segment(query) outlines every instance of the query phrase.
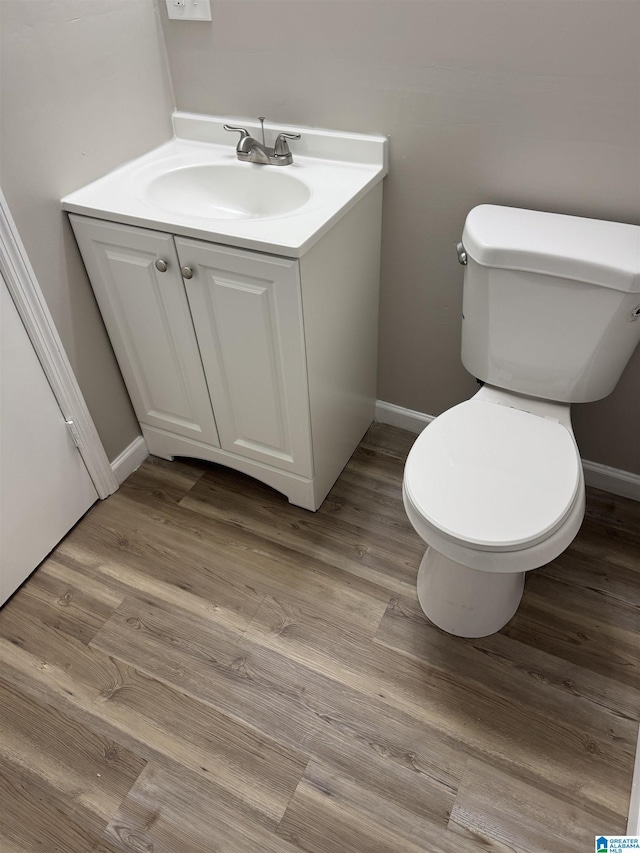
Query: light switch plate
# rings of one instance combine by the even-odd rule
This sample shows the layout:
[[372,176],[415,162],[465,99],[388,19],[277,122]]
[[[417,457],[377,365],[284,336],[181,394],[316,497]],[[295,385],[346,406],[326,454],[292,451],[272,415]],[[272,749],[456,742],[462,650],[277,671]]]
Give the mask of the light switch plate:
[[212,21],[210,0],[166,0],[166,4],[169,18],[176,20],[205,21]]

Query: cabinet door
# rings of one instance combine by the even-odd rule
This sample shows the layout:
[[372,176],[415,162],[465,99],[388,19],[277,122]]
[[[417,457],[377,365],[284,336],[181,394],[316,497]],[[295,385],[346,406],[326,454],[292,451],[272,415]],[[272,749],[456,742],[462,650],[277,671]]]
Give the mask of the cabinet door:
[[[205,378],[172,236],[158,232],[71,215],[70,219],[113,347],[139,421],[143,424],[159,428],[212,445],[220,446]],[[167,269],[162,273],[156,266],[156,261],[163,261]]]
[[175,238],[181,265],[191,267],[193,274],[186,287],[223,449],[307,477],[312,476],[308,395],[298,261],[207,244],[199,241]]

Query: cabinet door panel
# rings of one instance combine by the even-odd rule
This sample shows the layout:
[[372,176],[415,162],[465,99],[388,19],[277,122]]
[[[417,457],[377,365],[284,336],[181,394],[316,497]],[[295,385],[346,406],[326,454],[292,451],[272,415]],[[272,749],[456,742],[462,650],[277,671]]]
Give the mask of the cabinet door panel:
[[[140,422],[219,447],[219,442],[210,399],[172,236],[157,232],[75,216],[70,217],[93,288],[136,413]],[[160,258],[168,265],[165,272],[158,271],[154,263]]]
[[312,476],[308,398],[298,265],[297,261],[211,245],[198,241],[175,238],[180,262],[194,269],[194,276],[186,285],[223,449],[305,476]]

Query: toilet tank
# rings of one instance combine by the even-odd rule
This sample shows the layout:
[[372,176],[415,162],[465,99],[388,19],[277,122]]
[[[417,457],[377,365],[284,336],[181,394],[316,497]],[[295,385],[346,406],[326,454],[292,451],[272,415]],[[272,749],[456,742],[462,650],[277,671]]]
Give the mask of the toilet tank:
[[477,378],[495,386],[528,395],[561,402],[586,402],[603,398],[613,390],[640,339],[640,226],[483,204],[468,213],[462,240],[467,257],[464,280],[462,336],[462,360],[465,368]]

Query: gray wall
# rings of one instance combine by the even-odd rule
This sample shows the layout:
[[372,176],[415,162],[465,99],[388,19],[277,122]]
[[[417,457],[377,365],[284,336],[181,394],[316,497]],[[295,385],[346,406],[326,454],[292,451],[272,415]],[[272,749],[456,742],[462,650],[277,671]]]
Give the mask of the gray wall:
[[[313,0],[214,0],[212,25],[170,21],[161,13],[178,109],[212,114],[266,116],[275,121],[389,134],[391,162],[385,193],[378,398],[435,415],[474,392],[475,384],[461,366],[459,354],[462,271],[453,252],[469,208],[484,201],[640,224],[640,3],[609,0]],[[640,356],[638,350],[616,391],[605,402],[574,407],[576,433],[584,458],[640,473]]]
[[[385,184],[379,399],[434,414],[469,396],[476,386],[460,365],[459,346],[462,271],[453,256],[467,210],[479,202],[495,202],[640,223],[640,3],[612,0],[212,0],[213,23],[169,22],[161,0],[0,0],[2,75],[0,181],[110,459],[116,457],[138,432],[76,248],[58,204],[60,197],[169,138],[173,99],[158,19],[160,9],[178,109],[233,115],[266,115],[276,121],[390,134],[392,171]],[[599,403],[575,407],[576,430],[584,458],[640,473],[640,355],[637,351],[614,395]]]
[[0,0],[1,72],[0,183],[109,458],[113,459],[140,433],[68,224],[60,209],[59,200],[64,195],[171,137],[170,116],[174,105],[155,0]]

